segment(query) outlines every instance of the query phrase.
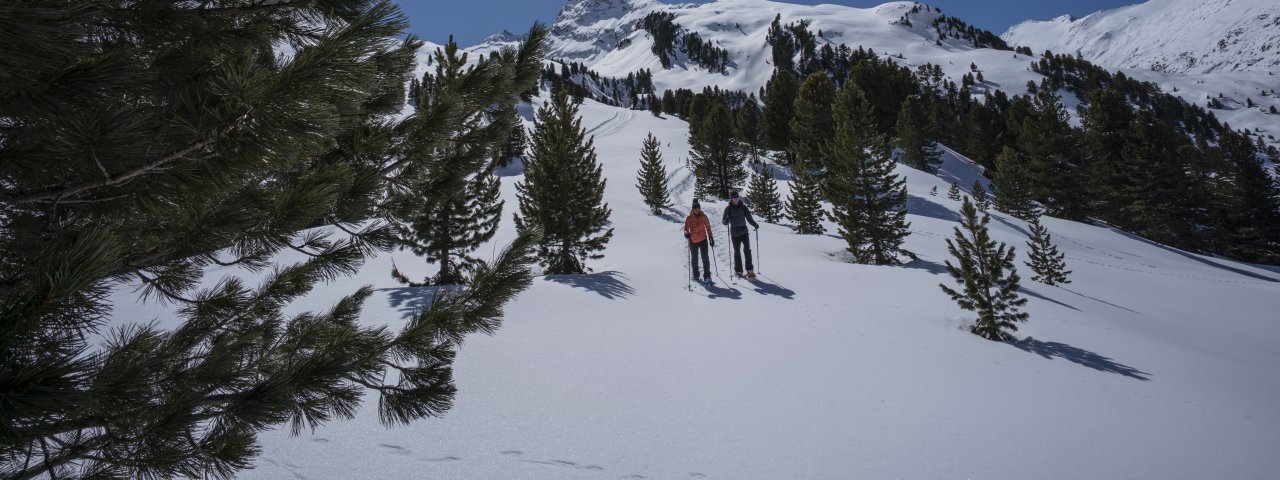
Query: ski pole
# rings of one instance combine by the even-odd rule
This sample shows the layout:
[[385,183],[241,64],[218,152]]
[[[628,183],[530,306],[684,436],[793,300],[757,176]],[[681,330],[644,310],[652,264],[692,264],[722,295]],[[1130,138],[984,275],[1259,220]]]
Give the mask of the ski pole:
[[704,228],[704,230],[707,236],[708,247],[710,248],[710,255],[712,259],[714,268],[715,268],[716,276],[721,279],[722,283],[724,281],[719,271],[718,266],[718,260],[716,257],[716,253],[714,249],[711,245],[713,242],[711,234],[708,229]]
[[756,267],[756,272],[759,273],[760,271],[760,245],[758,227],[755,230],[756,242],[755,249],[756,247],[757,260],[754,266]]

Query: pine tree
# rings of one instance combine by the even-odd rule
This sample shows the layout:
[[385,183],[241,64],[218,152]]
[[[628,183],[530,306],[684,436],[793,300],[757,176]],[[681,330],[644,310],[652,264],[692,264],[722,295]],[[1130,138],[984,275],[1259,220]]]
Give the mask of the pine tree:
[[1021,157],[1011,148],[1005,147],[997,158],[996,163],[997,167],[996,176],[992,184],[996,195],[995,205],[998,210],[1023,220],[1029,220],[1039,215],[1037,211],[1027,184],[1026,171]]
[[588,139],[579,117],[577,104],[571,103],[562,90],[536,112],[531,152],[525,171],[525,179],[516,185],[520,212],[515,218],[517,229],[522,232],[540,232],[541,240],[537,246],[537,256],[548,274],[582,274],[588,271],[584,263],[586,259],[598,259],[613,234],[613,228],[608,228],[611,211],[603,198],[606,184],[594,147],[594,138]]
[[762,145],[761,132],[761,112],[753,96],[737,111],[735,118],[735,136],[741,143],[743,148],[749,155],[752,163],[758,163],[760,149]]
[[840,90],[834,106],[835,137],[828,149],[828,174],[823,184],[827,198],[833,203],[832,219],[839,225],[839,232],[846,241],[848,250],[857,264],[894,265],[901,263],[901,255],[911,255],[900,248],[909,231],[909,224],[906,220],[908,196],[904,180],[893,173],[896,163],[893,158],[887,140],[877,132],[872,106],[861,91],[851,82],[847,82]]
[[948,249],[956,260],[958,265],[946,260],[946,269],[959,285],[959,291],[944,284],[938,285],[963,309],[978,313],[977,322],[971,328],[972,332],[989,340],[1002,341],[1010,339],[1010,331],[1017,331],[1016,322],[1026,321],[1029,315],[1018,310],[1028,302],[1018,292],[1020,279],[1016,272],[1014,248],[990,239],[988,228],[991,216],[984,214],[979,218],[977,209],[966,196],[962,208],[961,226],[954,229],[955,239],[947,239]]
[[494,155],[493,163],[499,168],[505,168],[515,159],[524,157],[528,142],[527,132],[514,105],[509,107],[500,106],[493,116],[499,118],[508,117],[510,124],[509,132],[505,141],[493,149]]
[[898,140],[897,145],[902,151],[902,160],[906,165],[928,173],[936,173],[941,161],[941,152],[937,143],[937,126],[932,123],[926,108],[926,102],[917,95],[912,95],[902,102],[896,126],[898,133]]
[[937,196],[938,194],[938,190],[936,186],[934,186],[930,188],[929,194],[932,196]]
[[733,192],[738,191],[747,179],[748,173],[734,145],[732,115],[722,102],[716,101],[701,123],[692,129],[689,141],[691,146],[690,161],[696,176],[696,196],[701,197],[711,197],[726,200]]
[[1079,220],[1084,218],[1088,211],[1085,187],[1086,183],[1082,177],[1084,170],[1080,166],[1078,157],[1080,149],[1078,136],[1070,125],[1068,115],[1054,89],[1047,84],[1041,86],[1034,97],[1032,117],[1021,124],[1017,135],[1019,146],[1028,156],[1029,185],[1034,196],[1052,216]]
[[[467,287],[442,293],[397,329],[360,314],[372,288],[354,288],[325,311],[303,313],[295,301],[323,282],[340,286],[370,255],[394,247],[386,217],[392,183],[416,181],[424,159],[399,153],[412,142],[420,152],[457,135],[466,106],[429,116],[419,112],[395,126],[385,120],[403,108],[419,40],[404,37],[408,21],[394,3],[334,0],[323,2],[157,2],[147,3],[34,1],[0,6],[0,29],[23,42],[0,46],[0,116],[5,118],[0,152],[0,352],[0,475],[9,478],[113,478],[232,477],[253,464],[259,431],[292,427],[294,432],[356,416],[366,395],[373,394],[380,423],[394,425],[443,414],[454,398],[452,359],[466,334],[499,328],[503,305],[530,284],[529,237],[523,236],[491,264],[478,268]],[[468,73],[470,88],[453,103],[509,104],[537,82],[546,30],[537,26],[518,49]],[[134,285],[143,302],[156,304],[155,321],[112,316],[113,304]],[[106,321],[118,325],[112,332],[98,330]]]
[[468,255],[495,235],[504,204],[500,199],[499,179],[493,175],[492,157],[496,161],[511,139],[514,125],[519,125],[514,105],[500,103],[497,107],[476,103],[442,105],[441,101],[451,101],[466,92],[465,79],[467,57],[452,39],[434,53],[435,75],[424,78],[424,88],[416,102],[422,111],[433,112],[453,107],[459,116],[454,134],[446,138],[444,144],[409,142],[403,154],[416,159],[425,167],[407,172],[392,191],[390,208],[394,211],[393,232],[399,244],[440,267],[437,275],[420,282],[412,281],[393,266],[392,277],[403,283],[413,286],[461,284],[480,261]]
[[810,74],[802,84],[794,104],[793,115],[790,124],[790,151],[795,155],[797,167],[813,170],[825,170],[824,152],[834,133],[834,126],[832,116],[832,107],[835,97],[835,86],[824,71]]
[[797,233],[813,235],[825,233],[825,228],[821,222],[825,215],[821,202],[820,186],[815,178],[806,170],[802,168],[794,170],[794,179],[791,184],[792,190],[786,206],[788,216],[795,224],[792,229]]
[[972,194],[975,201],[975,205],[980,212],[986,213],[989,209],[991,200],[986,190],[980,180],[975,180],[972,189]]
[[765,221],[771,223],[778,223],[783,217],[783,205],[777,187],[777,183],[771,166],[767,163],[761,163],[759,172],[753,175],[749,183],[747,194],[753,212]]
[[654,215],[660,215],[663,210],[672,206],[669,197],[667,181],[667,172],[661,157],[660,141],[650,132],[642,144],[641,157],[641,167],[637,177],[637,186],[646,204]]
[[764,107],[761,118],[762,134],[765,149],[777,151],[785,151],[791,146],[791,132],[790,123],[794,113],[794,104],[799,91],[799,83],[794,75],[789,71],[775,69],[774,73],[765,88],[765,92],[763,97]]
[[1068,276],[1071,272],[1066,270],[1065,255],[1059,252],[1056,246],[1052,242],[1051,236],[1046,227],[1042,227],[1038,217],[1032,219],[1030,224],[1032,236],[1027,242],[1030,261],[1025,263],[1034,273],[1032,280],[1052,286],[1062,284],[1069,284]]
[[957,201],[961,200],[961,191],[956,181],[952,181],[947,194],[948,199]]

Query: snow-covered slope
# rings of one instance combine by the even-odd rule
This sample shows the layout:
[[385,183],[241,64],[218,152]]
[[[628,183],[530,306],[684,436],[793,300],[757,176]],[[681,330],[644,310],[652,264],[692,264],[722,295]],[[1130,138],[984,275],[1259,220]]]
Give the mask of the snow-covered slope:
[[[1014,344],[985,341],[963,329],[972,319],[941,293],[947,238],[956,224],[958,204],[928,190],[945,191],[952,178],[967,186],[978,176],[974,166],[949,151],[941,178],[899,166],[908,181],[911,233],[906,246],[923,259],[900,268],[848,264],[839,237],[793,235],[786,226],[765,224],[759,234],[761,282],[686,291],[686,252],[678,223],[691,201],[685,122],[588,102],[583,107],[584,125],[595,136],[616,234],[592,275],[542,278],[508,309],[505,324],[494,336],[469,338],[457,357],[457,405],[443,418],[385,430],[370,403],[353,422],[337,422],[293,438],[284,429],[263,436],[263,457],[244,478],[803,479],[896,478],[1073,479],[1077,478],[1270,479],[1280,468],[1280,370],[1280,271],[1188,254],[1107,229],[1049,218],[1044,220],[1067,257],[1074,283],[1058,289],[1023,280],[1031,317]],[[429,299],[432,290],[400,287],[388,277],[392,262],[411,275],[429,274],[430,268],[407,252],[377,256],[352,280],[322,287],[298,308],[323,309],[336,297],[366,283],[378,287],[364,308],[366,321],[396,325]],[[641,141],[649,131],[661,138],[676,207],[665,217],[649,216],[633,186]],[[991,225],[994,239],[1025,249],[1026,223],[996,213]],[[126,318],[153,318],[149,305],[129,305],[135,294],[122,289],[118,311]],[[725,280],[730,259],[721,230],[715,258]],[[503,179],[504,198],[513,206],[518,170]],[[508,214],[494,244],[506,243],[514,233]],[[725,205],[705,202],[714,219]]]
[[1030,47],[1037,52],[1049,50],[1059,53],[1080,53],[1093,63],[1112,68],[1136,68],[1175,73],[1206,73],[1228,71],[1272,72],[1280,70],[1280,4],[1272,0],[1151,0],[1143,3],[1095,13],[1079,19],[1065,16],[1048,21],[1029,21],[1013,26],[1002,37],[1011,44]]

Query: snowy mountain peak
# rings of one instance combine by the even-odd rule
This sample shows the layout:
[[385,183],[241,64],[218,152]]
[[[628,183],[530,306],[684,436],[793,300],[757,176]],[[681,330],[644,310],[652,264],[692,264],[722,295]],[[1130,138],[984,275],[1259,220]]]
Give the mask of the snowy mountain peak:
[[1079,19],[1063,16],[1050,21],[1028,21],[1014,26],[1002,36],[1008,43],[1030,47],[1036,51],[1050,50],[1059,53],[1079,53],[1094,63],[1111,68],[1137,68],[1174,73],[1208,73],[1222,71],[1244,71],[1265,72],[1280,69],[1280,4],[1270,0],[1224,0],[1202,1],[1180,0],[1152,0],[1145,3],[1098,12]]
[[516,34],[507,30],[503,30],[503,31],[488,37],[481,42],[481,44],[504,44],[523,41],[525,35]]
[[550,58],[569,60],[589,60],[618,46],[618,44],[635,30],[635,24],[649,12],[663,5],[654,0],[568,0],[559,13],[551,30],[550,49]]

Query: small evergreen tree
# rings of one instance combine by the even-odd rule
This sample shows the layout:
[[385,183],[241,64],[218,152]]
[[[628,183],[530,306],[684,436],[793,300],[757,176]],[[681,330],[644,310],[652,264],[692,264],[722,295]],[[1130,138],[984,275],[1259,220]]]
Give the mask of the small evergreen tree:
[[403,154],[416,160],[425,167],[407,171],[390,196],[390,208],[396,213],[392,226],[398,243],[440,267],[437,275],[420,282],[412,281],[393,266],[392,277],[406,285],[459,285],[479,263],[470,253],[492,238],[496,232],[504,204],[501,200],[499,179],[493,175],[493,162],[484,162],[488,158],[498,159],[519,122],[514,105],[499,104],[495,107],[479,103],[444,104],[467,92],[466,77],[467,54],[461,52],[452,39],[434,53],[435,74],[424,77],[423,88],[416,102],[424,113],[454,108],[460,114],[453,133],[440,144],[409,141]]
[[1010,339],[1009,332],[1017,330],[1016,322],[1026,321],[1029,315],[1019,310],[1028,301],[1019,294],[1019,280],[1015,265],[1015,249],[1002,243],[998,243],[990,238],[988,228],[991,216],[984,214],[980,217],[974,204],[966,196],[961,211],[962,217],[961,226],[954,228],[955,239],[947,239],[948,249],[957,262],[946,261],[946,269],[959,285],[960,291],[943,284],[938,285],[963,309],[978,313],[978,320],[971,328],[972,332],[989,340],[1002,341]]
[[961,200],[961,191],[956,181],[953,181],[949,187],[947,195],[948,199],[957,201]]
[[825,215],[821,203],[820,187],[816,179],[806,170],[802,168],[794,170],[794,179],[791,184],[792,190],[786,206],[788,216],[795,224],[792,229],[797,233],[814,235],[825,233],[825,228],[821,222]]
[[975,180],[972,189],[973,198],[975,199],[975,205],[980,212],[986,213],[990,205],[990,198],[984,187],[980,180]]
[[671,207],[668,191],[667,178],[667,172],[662,160],[659,140],[650,132],[642,144],[641,157],[641,167],[637,177],[637,186],[646,204],[654,215],[660,215],[663,209]]
[[937,143],[937,128],[928,112],[926,102],[917,95],[912,95],[902,102],[896,126],[898,137],[897,145],[902,151],[902,161],[907,165],[922,171],[930,173],[936,173],[941,162],[941,152]]
[[936,186],[934,186],[930,188],[929,194],[932,196],[937,196],[938,194],[938,190]]
[[1025,167],[1017,152],[1006,146],[997,158],[997,172],[992,184],[996,194],[995,205],[998,210],[1023,220],[1030,220],[1038,215],[1027,181]]
[[840,90],[834,105],[835,137],[828,149],[828,174],[823,184],[827,198],[833,203],[832,219],[839,225],[839,231],[856,263],[883,265],[895,265],[901,263],[901,256],[908,253],[902,250],[901,245],[909,232],[906,203],[908,197],[904,179],[893,173],[896,163],[893,158],[887,141],[877,131],[872,106],[861,91],[851,82],[847,82]]
[[520,212],[515,218],[517,229],[522,232],[542,232],[536,253],[549,274],[586,274],[585,260],[600,258],[614,231],[608,227],[611,211],[603,199],[606,183],[594,149],[594,139],[588,139],[578,114],[578,107],[561,91],[537,111],[532,139],[531,155],[526,165],[524,180],[516,185]]
[[771,167],[768,163],[762,163],[759,172],[753,175],[748,187],[747,195],[754,213],[759,216],[765,221],[771,223],[778,223],[783,217],[783,205],[777,187],[777,183]]
[[712,197],[726,200],[733,192],[738,191],[747,179],[748,173],[734,144],[733,129],[733,117],[723,102],[717,101],[696,127],[691,125],[690,143],[691,149],[689,162],[693,167],[696,177],[696,196],[701,197]]
[[1032,280],[1051,286],[1070,283],[1068,276],[1071,272],[1066,270],[1065,255],[1059,252],[1056,246],[1052,242],[1051,236],[1047,229],[1042,225],[1038,217],[1032,219],[1030,224],[1032,236],[1027,243],[1029,251],[1030,261],[1025,263],[1034,273]]

